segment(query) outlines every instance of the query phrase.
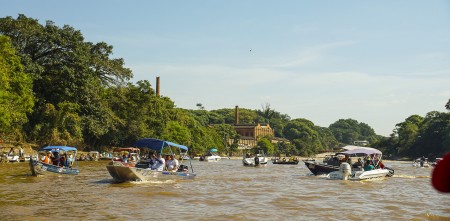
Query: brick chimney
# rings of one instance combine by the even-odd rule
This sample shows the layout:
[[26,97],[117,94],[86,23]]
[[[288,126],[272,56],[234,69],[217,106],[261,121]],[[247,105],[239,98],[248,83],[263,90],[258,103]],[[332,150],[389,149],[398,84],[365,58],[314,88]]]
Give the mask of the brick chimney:
[[235,106],[235,125],[238,125],[239,123],[239,107],[237,106]]
[[158,77],[160,76],[156,77],[156,96],[159,97],[160,97],[160,77]]

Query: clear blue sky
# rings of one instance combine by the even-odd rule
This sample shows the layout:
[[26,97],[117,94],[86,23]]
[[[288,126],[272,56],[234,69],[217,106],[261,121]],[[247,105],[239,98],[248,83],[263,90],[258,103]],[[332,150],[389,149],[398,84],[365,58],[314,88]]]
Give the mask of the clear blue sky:
[[401,0],[397,1],[303,1],[299,0],[285,1],[237,0],[215,1],[159,1],[141,0],[129,1],[95,0],[62,1],[58,0],[26,1],[1,0],[0,17],[11,16],[16,18],[19,13],[38,20],[43,24],[50,19],[58,26],[69,25],[83,32],[86,41],[95,42],[104,41],[114,47],[114,57],[123,58],[134,75],[133,82],[145,79],[154,85],[156,76],[161,76],[161,94],[170,97],[179,108],[194,109],[199,102],[208,110],[231,108],[237,105],[243,108],[259,109],[267,103],[275,110],[295,118],[307,118],[317,125],[327,127],[336,120],[350,118],[369,124],[380,135],[389,135],[396,125],[414,113],[423,116],[430,111],[446,111],[444,106],[450,97],[450,1]]

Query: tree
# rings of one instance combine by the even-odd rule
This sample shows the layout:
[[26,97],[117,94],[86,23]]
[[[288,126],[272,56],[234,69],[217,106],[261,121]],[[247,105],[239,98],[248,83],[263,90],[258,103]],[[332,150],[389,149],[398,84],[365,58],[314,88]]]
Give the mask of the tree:
[[314,124],[310,121],[305,119],[294,119],[285,125],[283,132],[287,139],[292,140],[298,151],[300,155],[308,156],[319,151],[324,149],[320,140],[319,135]]
[[274,154],[275,153],[275,149],[274,146],[267,137],[261,137],[257,142],[257,146],[263,150],[266,153],[270,155]]
[[420,136],[419,135],[419,130],[423,121],[423,117],[422,117],[418,115],[413,115],[409,117],[403,122],[397,124],[395,129],[395,133],[398,137],[398,145],[397,154],[401,156],[410,155],[411,153],[411,149],[414,144]]
[[371,143],[377,142],[377,137],[373,129],[368,125],[364,123],[360,123],[353,119],[340,119],[328,127],[332,132],[338,141],[347,144],[352,144],[358,140],[367,140]]
[[[42,108],[51,103],[56,109],[60,109],[59,104],[67,103],[75,103],[79,105],[77,115],[81,117],[84,136],[91,138],[98,138],[108,133],[116,123],[111,123],[118,120],[105,102],[102,96],[106,87],[122,85],[132,77],[131,70],[125,68],[123,59],[117,58],[110,58],[113,47],[103,42],[98,43],[84,42],[84,38],[81,32],[67,25],[60,28],[51,21],[47,21],[45,25],[41,25],[37,20],[29,18],[24,15],[19,15],[17,19],[8,16],[0,19],[0,33],[9,36],[13,45],[21,58],[24,69],[33,79],[33,92],[37,98],[33,114],[28,117],[27,133],[33,134],[43,118],[41,114],[45,112]],[[107,124],[104,122],[112,122]]]
[[447,131],[450,131],[450,113],[439,112],[435,111],[430,111],[425,117],[420,128],[419,136],[417,140],[414,144],[411,149],[411,153],[416,157],[423,156],[439,156],[443,155],[446,151],[450,149],[450,146],[447,146],[450,135]]
[[32,112],[32,108],[34,104],[34,97],[31,90],[32,86],[32,79],[24,71],[19,57],[12,46],[8,37],[0,35],[0,135],[8,137],[9,135],[13,138],[19,136],[20,140],[20,135],[23,129],[22,127],[28,120],[26,115]]
[[197,103],[196,105],[199,111],[200,110],[205,110],[204,106],[200,103]]

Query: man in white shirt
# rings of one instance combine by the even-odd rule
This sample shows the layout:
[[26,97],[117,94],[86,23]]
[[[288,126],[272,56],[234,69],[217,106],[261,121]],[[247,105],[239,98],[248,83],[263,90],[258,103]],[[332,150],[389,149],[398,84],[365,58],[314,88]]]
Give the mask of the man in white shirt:
[[178,168],[179,164],[178,160],[177,160],[175,155],[171,155],[170,158],[170,159],[167,164],[168,170],[169,171],[171,171],[176,172],[176,171]]
[[165,159],[160,155],[162,154],[158,153],[154,163],[151,169],[153,170],[162,171],[164,170],[165,164]]

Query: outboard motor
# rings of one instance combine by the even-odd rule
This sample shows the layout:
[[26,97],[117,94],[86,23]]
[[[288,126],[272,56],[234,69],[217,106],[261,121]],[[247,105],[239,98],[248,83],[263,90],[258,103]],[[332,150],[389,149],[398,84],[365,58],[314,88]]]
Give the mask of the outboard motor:
[[259,161],[259,157],[255,156],[254,160],[255,164],[255,166],[259,165],[260,163]]
[[339,171],[342,175],[342,180],[348,180],[349,175],[350,177],[351,171],[351,167],[349,163],[348,163],[345,162],[340,164]]
[[390,172],[385,176],[389,177],[392,177],[394,174],[394,170],[391,168],[387,167],[383,168],[386,169]]

